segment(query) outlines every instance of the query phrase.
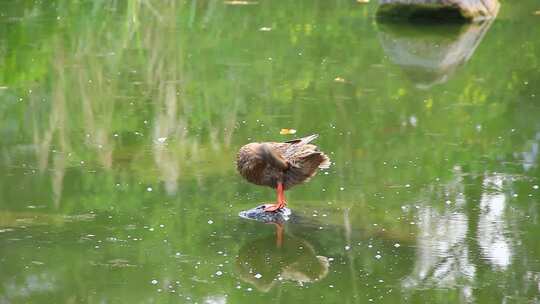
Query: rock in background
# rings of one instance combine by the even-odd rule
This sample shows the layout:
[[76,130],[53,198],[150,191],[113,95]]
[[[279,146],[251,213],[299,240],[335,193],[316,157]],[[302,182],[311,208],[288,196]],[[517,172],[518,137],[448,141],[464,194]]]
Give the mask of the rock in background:
[[410,19],[419,18],[442,19],[453,19],[460,18],[472,21],[476,21],[490,19],[496,17],[500,5],[498,0],[379,0],[380,5],[377,13],[379,17],[400,18]]

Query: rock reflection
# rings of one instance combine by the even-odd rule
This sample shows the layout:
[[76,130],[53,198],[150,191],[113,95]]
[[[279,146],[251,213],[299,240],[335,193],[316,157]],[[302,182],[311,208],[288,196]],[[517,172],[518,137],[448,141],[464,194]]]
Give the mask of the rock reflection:
[[391,61],[402,68],[407,75],[416,84],[418,88],[425,89],[437,84],[446,82],[456,70],[470,59],[491,25],[492,21],[484,21],[486,22],[463,25],[457,24],[398,24],[388,23],[378,24],[379,31],[378,36],[385,53],[389,56]]
[[329,262],[327,257],[317,255],[312,245],[304,239],[285,233],[282,224],[273,223],[276,227],[276,235],[262,238],[244,244],[239,251],[236,263],[236,273],[242,280],[254,286],[259,290],[265,292],[269,291],[280,281],[291,281],[299,283],[300,285],[320,280],[328,274]]

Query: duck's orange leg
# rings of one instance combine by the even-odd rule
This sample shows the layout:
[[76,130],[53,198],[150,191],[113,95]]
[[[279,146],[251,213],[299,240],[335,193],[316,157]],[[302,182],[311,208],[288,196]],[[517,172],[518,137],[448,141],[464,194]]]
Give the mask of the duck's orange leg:
[[283,224],[279,223],[274,223],[276,227],[276,244],[277,248],[281,248],[283,243],[283,233],[284,227],[283,229]]
[[277,202],[274,204],[265,207],[265,211],[273,212],[283,208],[287,205],[286,204],[283,184],[280,182],[278,182],[277,187]]

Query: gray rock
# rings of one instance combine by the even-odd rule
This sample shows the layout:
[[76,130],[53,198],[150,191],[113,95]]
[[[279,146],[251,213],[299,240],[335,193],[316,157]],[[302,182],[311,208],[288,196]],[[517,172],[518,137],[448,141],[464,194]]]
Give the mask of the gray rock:
[[248,210],[242,211],[239,214],[240,217],[266,223],[281,223],[289,220],[291,214],[291,210],[286,207],[275,212],[268,212],[264,210],[266,205],[261,205],[254,208]]
[[461,17],[467,20],[474,21],[496,18],[500,5],[498,0],[379,0],[380,5],[377,14],[381,17],[396,17],[408,19],[418,17],[423,17],[439,19]]

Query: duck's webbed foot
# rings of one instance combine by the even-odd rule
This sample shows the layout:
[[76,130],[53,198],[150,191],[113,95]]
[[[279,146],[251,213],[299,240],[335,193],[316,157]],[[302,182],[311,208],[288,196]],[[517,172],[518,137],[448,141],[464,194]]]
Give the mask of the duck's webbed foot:
[[285,207],[286,205],[285,197],[284,192],[284,187],[282,182],[278,182],[277,185],[276,189],[277,195],[277,202],[274,204],[266,206],[264,210],[268,212],[274,212],[279,210]]
[[275,212],[285,207],[286,206],[286,202],[284,201],[280,202],[278,202],[274,204],[268,205],[265,206],[264,210],[267,212]]

